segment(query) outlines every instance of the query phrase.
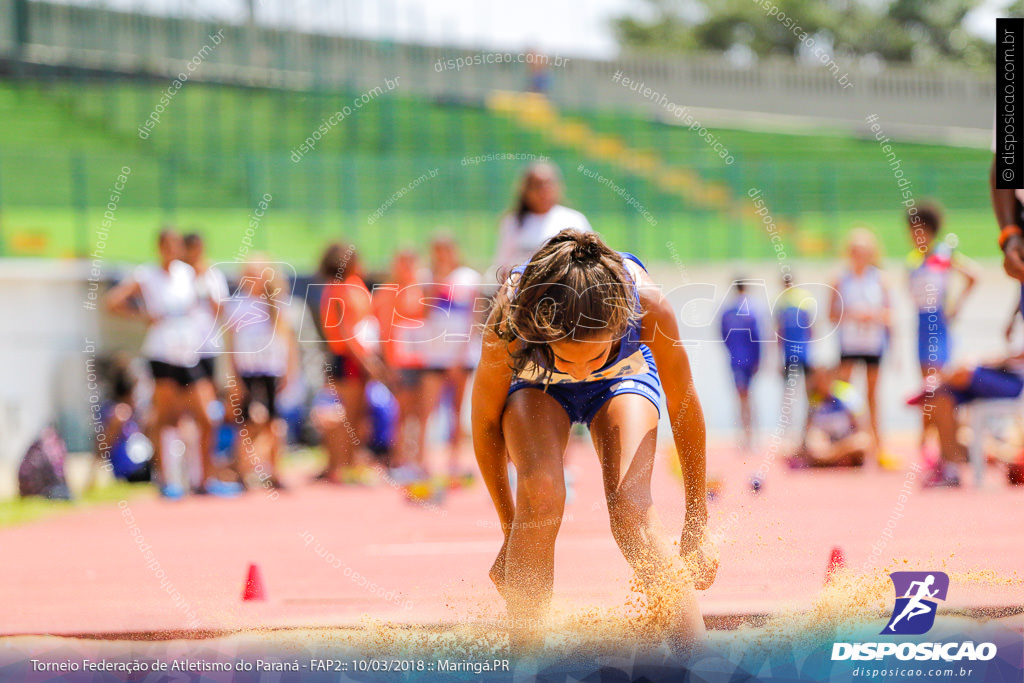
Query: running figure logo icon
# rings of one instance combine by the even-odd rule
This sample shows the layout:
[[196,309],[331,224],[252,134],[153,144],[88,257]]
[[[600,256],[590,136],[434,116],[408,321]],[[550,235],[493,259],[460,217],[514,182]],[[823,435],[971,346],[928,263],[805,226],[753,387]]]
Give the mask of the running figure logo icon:
[[894,585],[896,600],[892,615],[888,623],[881,633],[885,635],[921,635],[931,629],[934,623],[937,607],[937,600],[946,600],[949,586],[949,578],[945,573],[936,571],[928,572],[891,572],[890,577]]

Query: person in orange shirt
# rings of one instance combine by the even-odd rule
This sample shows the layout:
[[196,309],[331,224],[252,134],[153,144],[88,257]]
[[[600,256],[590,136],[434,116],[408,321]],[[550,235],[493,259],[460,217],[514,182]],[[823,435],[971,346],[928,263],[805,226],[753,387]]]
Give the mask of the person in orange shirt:
[[426,323],[427,309],[417,253],[409,249],[403,249],[394,254],[388,283],[375,287],[373,304],[380,324],[383,356],[393,377],[394,393],[399,405],[399,433],[396,457],[392,464],[400,478],[421,478],[429,472],[426,453],[427,424],[435,402],[424,395],[425,358],[428,330]]
[[319,274],[324,284],[319,301],[321,328],[330,353],[326,376],[328,382],[340,400],[350,439],[344,441],[344,447],[329,450],[327,468],[318,475],[317,479],[341,483],[339,469],[354,465],[356,447],[360,445],[364,410],[366,384],[370,377],[384,379],[385,369],[378,354],[379,342],[379,328],[372,310],[370,293],[363,280],[361,266],[354,246],[334,243],[327,247],[320,261]]

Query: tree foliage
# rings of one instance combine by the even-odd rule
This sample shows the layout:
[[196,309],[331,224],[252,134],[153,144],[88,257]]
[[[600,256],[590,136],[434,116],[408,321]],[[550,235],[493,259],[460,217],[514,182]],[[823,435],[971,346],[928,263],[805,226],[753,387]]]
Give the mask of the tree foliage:
[[[970,66],[988,65],[995,59],[992,43],[966,32],[963,26],[965,16],[980,4],[982,0],[644,0],[645,6],[641,16],[622,16],[613,21],[621,44],[628,49],[677,53],[737,51],[762,58],[776,56],[799,58],[802,50],[801,34],[811,35],[818,44],[827,44],[837,54],[875,59],[894,64],[939,65],[954,63]],[[1021,16],[1024,0],[1017,0],[1009,9],[1010,13]]]

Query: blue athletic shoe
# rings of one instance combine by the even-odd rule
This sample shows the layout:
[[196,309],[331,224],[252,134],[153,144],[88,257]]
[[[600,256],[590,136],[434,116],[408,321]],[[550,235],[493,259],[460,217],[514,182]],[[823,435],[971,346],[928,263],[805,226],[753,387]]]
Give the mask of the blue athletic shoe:
[[185,493],[184,489],[180,485],[174,484],[167,484],[160,487],[160,496],[169,500],[178,500],[184,497]]
[[241,495],[244,490],[242,485],[236,482],[227,482],[214,478],[209,478],[196,493],[211,495],[217,497],[235,497]]

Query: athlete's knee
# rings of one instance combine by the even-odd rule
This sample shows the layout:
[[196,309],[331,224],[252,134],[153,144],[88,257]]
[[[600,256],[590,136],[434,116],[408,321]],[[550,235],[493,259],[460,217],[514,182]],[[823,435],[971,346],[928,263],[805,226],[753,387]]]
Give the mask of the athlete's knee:
[[517,496],[519,507],[517,511],[517,518],[520,512],[531,521],[544,521],[550,524],[559,521],[564,510],[566,495],[565,483],[560,471],[557,476],[550,473],[526,473],[520,472],[517,487]]

